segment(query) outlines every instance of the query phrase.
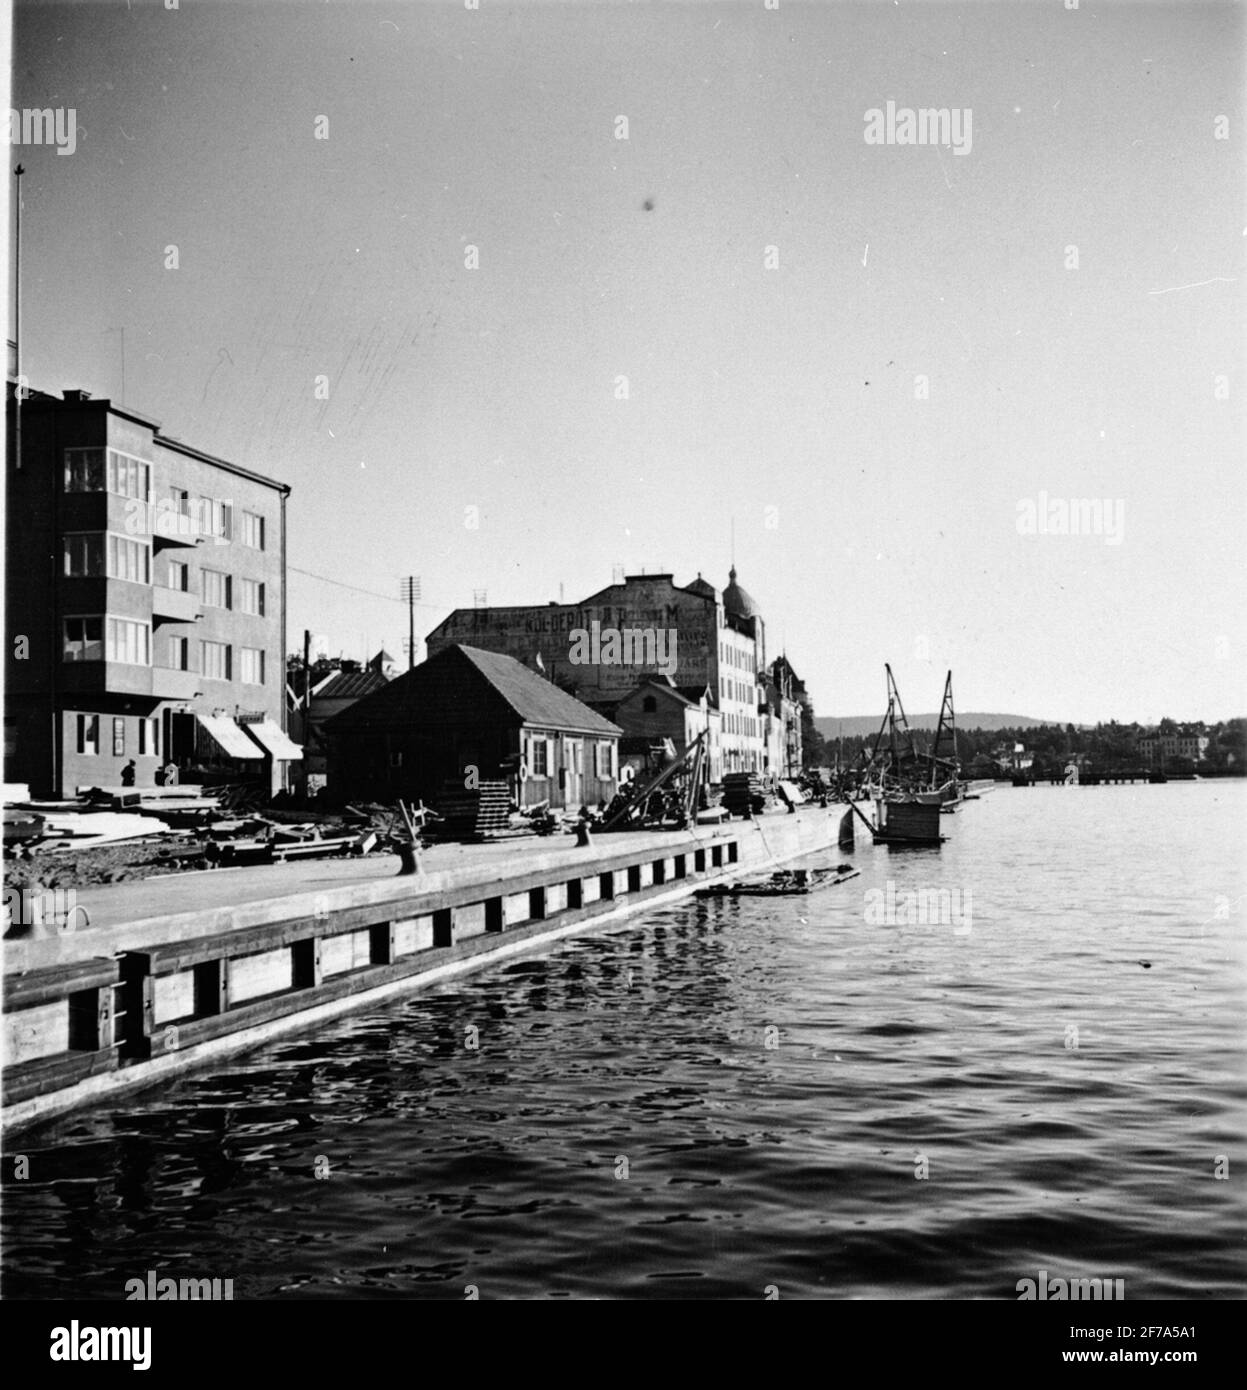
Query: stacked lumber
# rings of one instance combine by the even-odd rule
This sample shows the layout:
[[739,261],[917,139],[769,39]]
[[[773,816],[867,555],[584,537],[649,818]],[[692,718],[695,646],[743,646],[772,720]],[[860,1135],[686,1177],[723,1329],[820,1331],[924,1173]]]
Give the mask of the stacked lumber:
[[504,831],[509,828],[510,793],[506,781],[482,781],[476,788],[465,788],[458,779],[445,782],[435,804],[440,820],[436,825],[436,833],[440,838],[457,839],[475,838]]
[[31,842],[31,848],[39,850],[62,850],[70,848],[87,848],[129,840],[152,838],[168,833],[169,828],[163,821],[134,813],[94,812],[80,812],[51,809],[40,813],[43,821],[40,839]]
[[764,809],[766,798],[763,780],[760,774],[747,772],[732,772],[723,777],[721,803],[732,815],[741,816],[760,813]]

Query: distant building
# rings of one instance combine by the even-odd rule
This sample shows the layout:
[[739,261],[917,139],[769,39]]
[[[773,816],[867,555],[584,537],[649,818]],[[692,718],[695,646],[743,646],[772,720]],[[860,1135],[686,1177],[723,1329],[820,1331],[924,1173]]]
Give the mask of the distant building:
[[392,802],[401,797],[433,804],[447,783],[466,788],[484,781],[508,780],[521,807],[548,801],[552,807],[573,809],[611,799],[618,786],[620,728],[518,661],[506,655],[457,644],[442,649],[417,666],[351,704],[322,726],[328,749],[328,789],[334,797]]
[[1002,740],[993,747],[991,756],[994,761],[1003,767],[1017,772],[1029,770],[1033,766],[1034,756],[1027,751],[1024,744]]
[[[644,676],[667,678],[678,688],[707,686],[720,716],[721,771],[765,771],[768,760],[765,703],[766,627],[756,602],[739,584],[734,566],[722,594],[700,576],[687,586],[676,585],[671,574],[631,575],[577,603],[540,606],[462,608],[456,610],[425,639],[430,657],[456,642],[505,653],[530,666],[539,657],[542,668],[557,685],[595,708],[610,711],[630,695]],[[612,648],[611,633],[623,639]]]
[[797,676],[786,656],[781,656],[772,664],[770,676],[765,683],[768,714],[768,747],[771,766],[783,777],[794,778],[800,775],[804,764],[804,725],[808,700],[804,684]]
[[5,780],[28,783],[35,795],[72,796],[82,787],[120,785],[122,768],[137,763],[136,787],[153,786],[158,771],[173,762],[185,782],[207,777],[262,779],[272,791],[286,784],[290,764],[302,754],[285,732],[286,484],[167,437],[156,421],[109,400],[94,400],[84,391],[66,391],[63,398],[28,390],[18,404],[12,381],[8,388],[6,583],[8,630],[5,651]]
[[1182,759],[1197,762],[1202,758],[1210,742],[1208,736],[1188,734],[1162,734],[1154,732],[1140,738],[1137,743],[1138,750],[1145,762],[1151,767],[1162,768],[1172,759]]
[[677,755],[683,753],[703,732],[707,735],[705,742],[704,782],[716,783],[722,779],[722,752],[720,744],[720,715],[708,686],[677,686],[668,678],[647,676],[615,708],[612,718],[623,732],[625,759],[638,773],[645,767],[650,749],[656,744],[668,740]]

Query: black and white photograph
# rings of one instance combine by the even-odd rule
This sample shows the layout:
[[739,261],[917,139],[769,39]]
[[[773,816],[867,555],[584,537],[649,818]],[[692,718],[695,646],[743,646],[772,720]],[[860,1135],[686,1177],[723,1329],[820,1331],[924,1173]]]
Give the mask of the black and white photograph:
[[[829,1301],[839,1358],[860,1334],[903,1359],[945,1307],[967,1352],[989,1325],[1036,1374],[1089,1362],[1218,1366],[1212,1320],[1247,1295],[1247,334],[1247,6],[1219,0],[12,0],[0,35],[9,99],[4,223],[6,280],[1,1289],[8,1345],[42,1376],[71,1361],[185,1377],[245,1326],[275,1329],[314,1375],[319,1341],[396,1301]],[[388,1314],[370,1345],[398,1350],[422,1323]]]

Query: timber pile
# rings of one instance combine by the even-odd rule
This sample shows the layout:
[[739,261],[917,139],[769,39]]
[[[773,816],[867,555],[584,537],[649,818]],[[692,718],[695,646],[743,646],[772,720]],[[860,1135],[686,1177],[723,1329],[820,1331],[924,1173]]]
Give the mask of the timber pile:
[[436,807],[440,819],[435,832],[439,838],[454,839],[475,838],[507,831],[509,827],[510,794],[507,781],[482,781],[477,788],[465,788],[458,779],[444,782]]
[[722,804],[732,815],[743,816],[762,812],[766,803],[766,794],[762,778],[758,773],[735,772],[724,775],[722,786]]

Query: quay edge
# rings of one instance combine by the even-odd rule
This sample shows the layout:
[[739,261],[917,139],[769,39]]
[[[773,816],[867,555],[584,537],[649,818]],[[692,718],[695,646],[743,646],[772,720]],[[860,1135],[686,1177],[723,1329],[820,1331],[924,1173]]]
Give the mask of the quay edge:
[[[272,870],[241,870],[147,881],[107,890],[93,929],[37,940],[4,942],[4,1133],[9,1133],[170,1080],[221,1059],[557,942],[562,938],[690,895],[695,888],[836,847],[845,806],[837,805],[677,831],[599,835],[588,848],[539,846],[530,841],[493,847],[466,866],[396,878],[392,860],[372,863],[362,879],[360,861],[301,866],[305,892],[272,896]],[[128,915],[171,896],[185,905],[183,911]]]

